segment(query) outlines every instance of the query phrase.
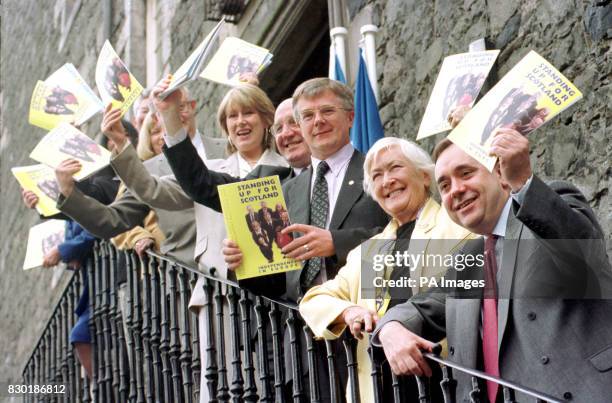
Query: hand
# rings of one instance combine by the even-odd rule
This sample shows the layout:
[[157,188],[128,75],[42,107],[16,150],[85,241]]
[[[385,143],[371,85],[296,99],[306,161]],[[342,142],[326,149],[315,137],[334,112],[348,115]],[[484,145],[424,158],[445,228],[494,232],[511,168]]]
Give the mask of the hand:
[[532,171],[529,156],[529,143],[528,139],[517,131],[509,128],[499,128],[494,131],[489,152],[490,155],[498,157],[498,171],[502,181],[508,184],[514,192],[518,192],[532,175]]
[[167,97],[162,100],[160,96],[169,86],[172,76],[170,74],[156,84],[151,93],[150,98],[151,102],[158,114],[167,135],[172,136],[176,134],[183,126],[180,115],[180,105],[182,97],[181,92],[177,90],[168,95]]
[[432,373],[430,368],[422,354],[422,350],[430,352],[435,344],[420,337],[408,330],[397,321],[392,321],[384,325],[379,332],[379,339],[383,347],[385,355],[394,374],[399,375],[413,375],[430,377]]
[[60,262],[61,256],[59,252],[59,248],[57,246],[53,248],[43,257],[43,267],[47,268],[55,266]]
[[112,109],[112,105],[110,102],[105,109],[101,126],[101,130],[105,136],[115,144],[117,151],[122,149],[127,139],[127,135],[121,121],[121,109]]
[[69,159],[62,161],[55,170],[55,172],[60,191],[65,197],[69,197],[73,191],[75,186],[75,181],[73,175],[78,172],[81,168],[81,163],[74,159]]
[[137,241],[134,247],[134,251],[136,252],[138,256],[142,258],[145,253],[145,251],[153,247],[155,242],[152,238],[144,238]]
[[449,112],[448,120],[451,125],[452,128],[454,128],[462,121],[465,116],[471,109],[471,107],[466,105],[461,105]]
[[282,253],[288,257],[303,261],[315,257],[327,257],[335,255],[335,249],[330,231],[314,226],[302,224],[293,224],[283,229],[282,233],[285,234],[292,232],[302,232],[304,235],[293,240],[282,249]]
[[22,189],[22,199],[27,208],[32,209],[34,209],[39,200],[37,195],[30,191]]
[[228,270],[234,271],[241,264],[243,257],[242,253],[240,249],[236,243],[228,239],[223,239],[223,245],[222,252],[224,256],[224,259],[227,265]]
[[254,72],[243,72],[245,73],[241,73],[239,77],[239,81],[242,82],[257,86],[259,86],[259,80],[257,74]]
[[379,318],[376,312],[372,311],[360,306],[353,306],[348,308],[347,308],[342,312],[340,316],[342,320],[349,328],[354,337],[360,339],[364,338],[362,332],[373,332],[375,325]]

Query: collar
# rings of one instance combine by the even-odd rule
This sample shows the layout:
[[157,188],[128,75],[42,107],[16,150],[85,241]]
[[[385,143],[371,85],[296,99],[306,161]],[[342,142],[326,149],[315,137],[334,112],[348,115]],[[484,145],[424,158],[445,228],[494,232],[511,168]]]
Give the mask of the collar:
[[[348,164],[355,150],[352,145],[348,143],[335,153],[325,160],[329,166],[331,171],[334,176],[338,175],[343,167]],[[317,172],[318,164],[323,161],[311,156],[313,172]]]
[[508,219],[509,212],[512,204],[512,198],[509,196],[506,202],[495,226],[492,232],[493,235],[497,235],[499,237],[505,237]]
[[205,160],[207,159],[206,152],[202,139],[202,136],[200,132],[196,129],[194,136],[190,138],[192,143],[196,149],[201,159]]
[[266,149],[262,154],[255,165],[252,168],[250,165],[237,151],[236,155],[238,160],[239,174],[240,177],[243,178],[249,174],[253,169],[264,162],[268,158],[269,150],[270,149]]

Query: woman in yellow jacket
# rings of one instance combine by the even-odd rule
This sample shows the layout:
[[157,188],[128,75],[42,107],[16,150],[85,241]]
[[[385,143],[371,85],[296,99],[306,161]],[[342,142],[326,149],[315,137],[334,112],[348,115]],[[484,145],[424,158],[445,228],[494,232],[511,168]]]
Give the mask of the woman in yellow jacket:
[[[425,259],[426,256],[445,256],[451,254],[474,235],[451,221],[446,212],[433,198],[435,189],[433,170],[434,165],[428,154],[415,144],[403,139],[387,137],[377,141],[367,154],[364,166],[364,188],[393,219],[382,232],[351,251],[348,256],[346,265],[340,269],[335,278],[312,288],[306,293],[299,306],[301,315],[317,337],[332,339],[338,338],[348,326],[354,336],[358,337],[357,354],[359,389],[362,402],[374,401],[370,359],[367,353],[368,339],[361,334],[372,331],[378,318],[386,312],[391,301],[392,305],[398,296],[403,299],[426,290],[430,279],[440,277],[446,268],[439,266],[439,259]],[[383,260],[378,256],[403,254],[406,250],[409,256],[423,256],[408,269],[393,273],[398,267],[382,264]],[[390,288],[388,280],[401,280],[395,282],[406,286]],[[402,277],[409,277],[412,282],[402,281]],[[428,283],[421,283],[420,278],[426,279]],[[362,275],[366,286],[362,288]]]

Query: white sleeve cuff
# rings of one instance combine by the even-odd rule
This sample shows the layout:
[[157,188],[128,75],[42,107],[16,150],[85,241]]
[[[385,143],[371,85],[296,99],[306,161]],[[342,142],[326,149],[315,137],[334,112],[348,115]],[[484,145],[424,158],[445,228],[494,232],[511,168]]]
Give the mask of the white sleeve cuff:
[[164,140],[167,146],[167,147],[171,147],[183,141],[187,138],[187,133],[185,129],[186,128],[181,128],[175,135],[171,136],[168,135],[164,135]]
[[529,188],[533,178],[533,173],[518,192],[511,191],[511,196],[515,202],[516,201],[519,205],[522,205],[523,201],[524,201],[525,195]]

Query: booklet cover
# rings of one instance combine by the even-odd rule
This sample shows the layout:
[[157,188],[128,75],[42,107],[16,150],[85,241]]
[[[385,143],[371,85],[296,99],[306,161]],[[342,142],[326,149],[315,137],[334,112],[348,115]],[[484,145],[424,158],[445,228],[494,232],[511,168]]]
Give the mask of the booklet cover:
[[169,87],[159,96],[163,99],[176,90],[191,81],[197,79],[197,78],[201,71],[205,61],[208,57],[225,22],[223,18],[204,39],[181,66],[176,71],[173,75]]
[[29,233],[25,259],[24,258],[23,270],[28,270],[34,268],[41,267],[43,263],[43,259],[46,253],[63,242],[65,233],[65,220],[48,220],[40,224],[31,227]]
[[141,85],[129,71],[123,62],[118,56],[108,40],[104,44],[98,57],[95,74],[96,85],[105,106],[112,102],[113,109],[120,108],[123,116],[132,104],[139,96],[144,89]]
[[31,191],[39,198],[36,208],[37,212],[46,217],[60,213],[56,206],[56,202],[59,195],[59,187],[57,183],[54,171],[46,165],[40,164],[20,167],[13,167],[11,171],[23,189]]
[[54,168],[55,168],[63,161],[70,158],[78,160],[82,165],[82,169],[74,175],[75,180],[79,181],[87,177],[106,166],[110,163],[110,152],[101,146],[74,127],[66,123],[61,124],[45,135],[30,154],[30,158]]
[[447,137],[467,153],[487,167],[491,172],[497,159],[488,155],[493,131],[497,128],[512,128],[526,136],[583,97],[582,93],[564,76],[556,68],[534,51],[531,51],[506,74],[475,106]]
[[55,72],[44,81],[38,81],[31,98],[29,114],[29,123],[50,131],[62,121],[76,125],[80,125],[104,108],[102,102],[84,80],[72,64],[67,63]]
[[293,239],[292,234],[284,235],[279,232],[290,224],[289,218],[278,175],[257,179],[222,185],[218,189],[228,236],[239,245],[243,255],[242,263],[235,272],[238,279],[242,279],[301,269],[302,263],[296,260],[284,257],[280,250]]
[[267,49],[257,46],[238,38],[232,37],[228,37],[224,41],[202,73],[200,77],[223,84],[232,86],[240,83],[239,78],[242,73],[252,72],[258,74],[270,64],[273,56]]
[[467,106],[472,107],[499,53],[499,50],[488,50],[490,51],[470,52],[448,56],[444,60],[430,97],[417,136],[417,140],[451,129],[448,119],[449,114],[456,108],[460,106]]

